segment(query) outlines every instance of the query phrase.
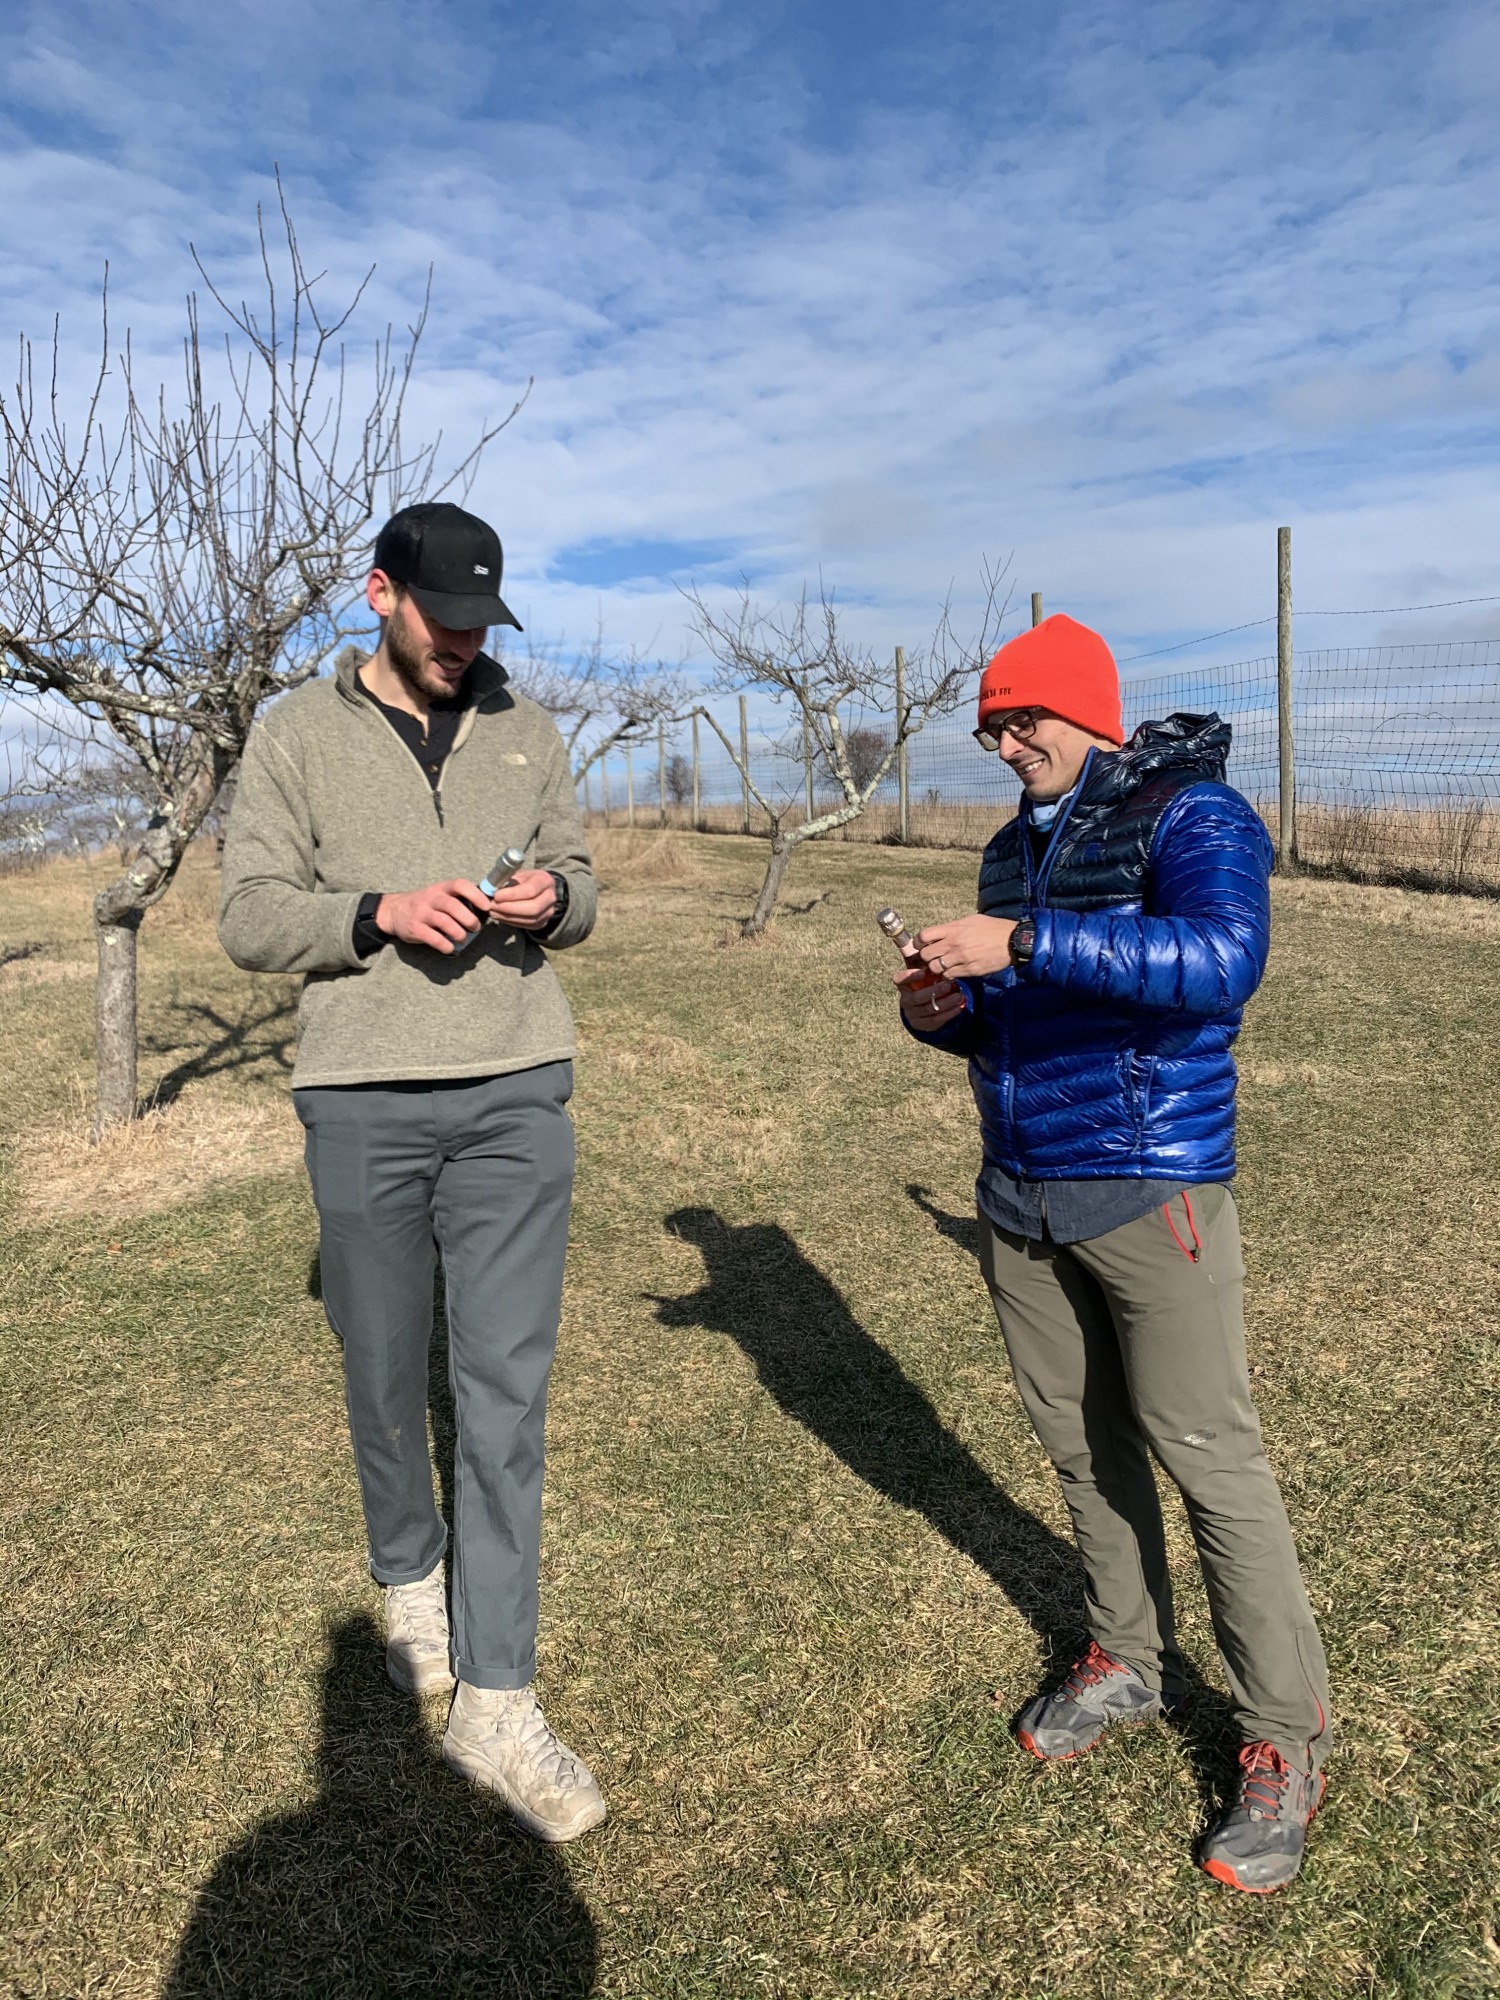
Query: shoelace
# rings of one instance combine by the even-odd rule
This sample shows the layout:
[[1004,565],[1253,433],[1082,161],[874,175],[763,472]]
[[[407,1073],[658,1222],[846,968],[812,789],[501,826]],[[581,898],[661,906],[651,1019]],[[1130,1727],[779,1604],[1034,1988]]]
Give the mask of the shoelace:
[[493,1727],[511,1730],[522,1753],[544,1781],[560,1788],[566,1788],[577,1780],[577,1762],[563,1747],[547,1722],[535,1696],[525,1691],[496,1713],[493,1719]]
[[1121,1671],[1119,1664],[1100,1648],[1096,1642],[1090,1641],[1086,1653],[1074,1664],[1061,1692],[1079,1694]]
[[1277,1750],[1267,1741],[1244,1745],[1239,1753],[1240,1773],[1240,1802],[1247,1811],[1266,1818],[1276,1818],[1280,1811],[1290,1774],[1290,1768]]
[[447,1645],[443,1628],[446,1605],[441,1580],[424,1579],[416,1586],[395,1586],[387,1595],[387,1629],[390,1637],[433,1647]]

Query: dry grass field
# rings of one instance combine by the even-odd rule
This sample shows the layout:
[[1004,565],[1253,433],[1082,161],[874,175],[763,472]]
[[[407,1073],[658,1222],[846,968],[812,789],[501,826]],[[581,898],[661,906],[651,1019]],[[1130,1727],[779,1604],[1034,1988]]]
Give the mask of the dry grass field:
[[[1495,1914],[1500,1788],[1496,1530],[1500,1184],[1495,1141],[1500,912],[1494,904],[1317,883],[1277,885],[1275,962],[1245,1031],[1241,1182],[1257,1390],[1330,1652],[1342,1732],[1304,1878],[1282,1899],[1236,1898],[1192,1869],[1191,1844],[1231,1775],[1221,1683],[1181,1516],[1170,1512],[1186,1640],[1202,1677],[1184,1721],[1125,1734],[1073,1767],[1041,1768],[1014,1747],[1009,1717],[1076,1641],[1081,1588],[1054,1482],[1022,1416],[971,1257],[975,1129],[961,1066],[913,1046],[897,1030],[872,910],[889,899],[918,922],[968,906],[974,856],[839,843],[798,856],[785,915],[758,945],[726,943],[759,878],[763,849],[739,838],[603,837],[598,934],[562,964],[580,1026],[578,1198],[550,1434],[541,1684],[555,1722],[599,1769],[613,1815],[601,1833],[562,1853],[533,1847],[439,1767],[440,1705],[418,1708],[385,1683],[341,1406],[339,1358],[316,1297],[315,1226],[286,1099],[294,1000],[290,982],[237,975],[214,945],[212,859],[202,855],[143,931],[145,1069],[161,1106],[130,1138],[93,1152],[83,1140],[91,1029],[86,873],[75,863],[0,881],[5,1244],[0,1365],[0,1801],[4,1822],[0,1991],[28,2000],[240,1996],[701,1999],[1014,1996],[1475,1996],[1500,1990]],[[434,1390],[439,1462],[451,1448],[451,1413]]]
[[[1302,802],[1298,810],[1298,846],[1303,867],[1317,878],[1373,884],[1412,887],[1434,892],[1500,897],[1500,810],[1478,797],[1456,797],[1423,807],[1357,802],[1330,804]],[[908,827],[910,843],[919,847],[983,849],[1003,812],[1008,817],[1014,803],[946,802],[927,794],[911,800]],[[643,793],[630,821],[618,803],[608,821],[599,809],[588,815],[591,829],[641,832],[661,826],[688,831],[693,825],[691,807],[666,806],[665,813]],[[825,838],[837,843],[897,844],[900,835],[898,806],[882,800]],[[731,833],[742,831],[743,811],[737,803],[704,806],[695,825],[700,832]],[[1274,841],[1278,836],[1278,809],[1275,797],[1257,802]],[[771,829],[766,814],[756,805],[751,812],[752,832],[765,837]],[[788,824],[801,823],[801,807],[792,805]],[[823,796],[819,811],[833,803]]]

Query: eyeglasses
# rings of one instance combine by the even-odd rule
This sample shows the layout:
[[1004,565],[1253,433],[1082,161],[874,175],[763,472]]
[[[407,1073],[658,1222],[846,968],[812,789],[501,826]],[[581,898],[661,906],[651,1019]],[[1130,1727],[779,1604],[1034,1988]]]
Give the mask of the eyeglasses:
[[974,730],[973,734],[980,747],[988,752],[998,752],[1001,748],[1003,736],[1009,734],[1016,742],[1025,742],[1033,736],[1043,711],[1035,707],[1020,709],[990,720],[987,724]]

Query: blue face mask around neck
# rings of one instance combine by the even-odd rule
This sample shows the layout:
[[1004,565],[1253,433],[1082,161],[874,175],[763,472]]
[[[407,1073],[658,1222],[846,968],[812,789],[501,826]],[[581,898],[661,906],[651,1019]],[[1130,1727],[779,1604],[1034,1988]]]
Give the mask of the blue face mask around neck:
[[1030,821],[1033,827],[1042,832],[1049,831],[1076,791],[1077,785],[1059,799],[1045,802],[1031,802],[1029,810]]

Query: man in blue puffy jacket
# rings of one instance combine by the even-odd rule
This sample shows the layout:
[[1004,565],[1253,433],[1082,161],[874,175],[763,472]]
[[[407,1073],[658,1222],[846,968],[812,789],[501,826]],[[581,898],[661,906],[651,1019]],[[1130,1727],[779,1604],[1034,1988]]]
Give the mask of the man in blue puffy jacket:
[[1017,1721],[1019,1742],[1043,1760],[1076,1757],[1113,1725],[1168,1711],[1183,1688],[1153,1456],[1182,1492],[1243,1737],[1237,1798],[1199,1854],[1207,1873],[1240,1889],[1266,1894],[1298,1872],[1330,1741],[1326,1664],[1250,1392],[1243,1325],[1243,1267],[1234,1198],[1235,1042],[1243,1007],[1261,980],[1268,952],[1271,845],[1256,812],[1223,781],[1230,730],[1214,716],[1175,715],[1122,741],[1117,668],[1102,638],[1066,617],[1052,617],[1000,650],[982,677],[977,739],[1011,766],[1023,787],[1019,814],[990,841],[981,865],[977,914],[924,930],[917,940],[923,966],[898,975],[904,1023],[922,1040],[968,1058],[985,1148],[978,1188],[981,1260],[1023,1401],[1061,1480],[1086,1572],[1090,1643],[1059,1690],[1030,1700]]

